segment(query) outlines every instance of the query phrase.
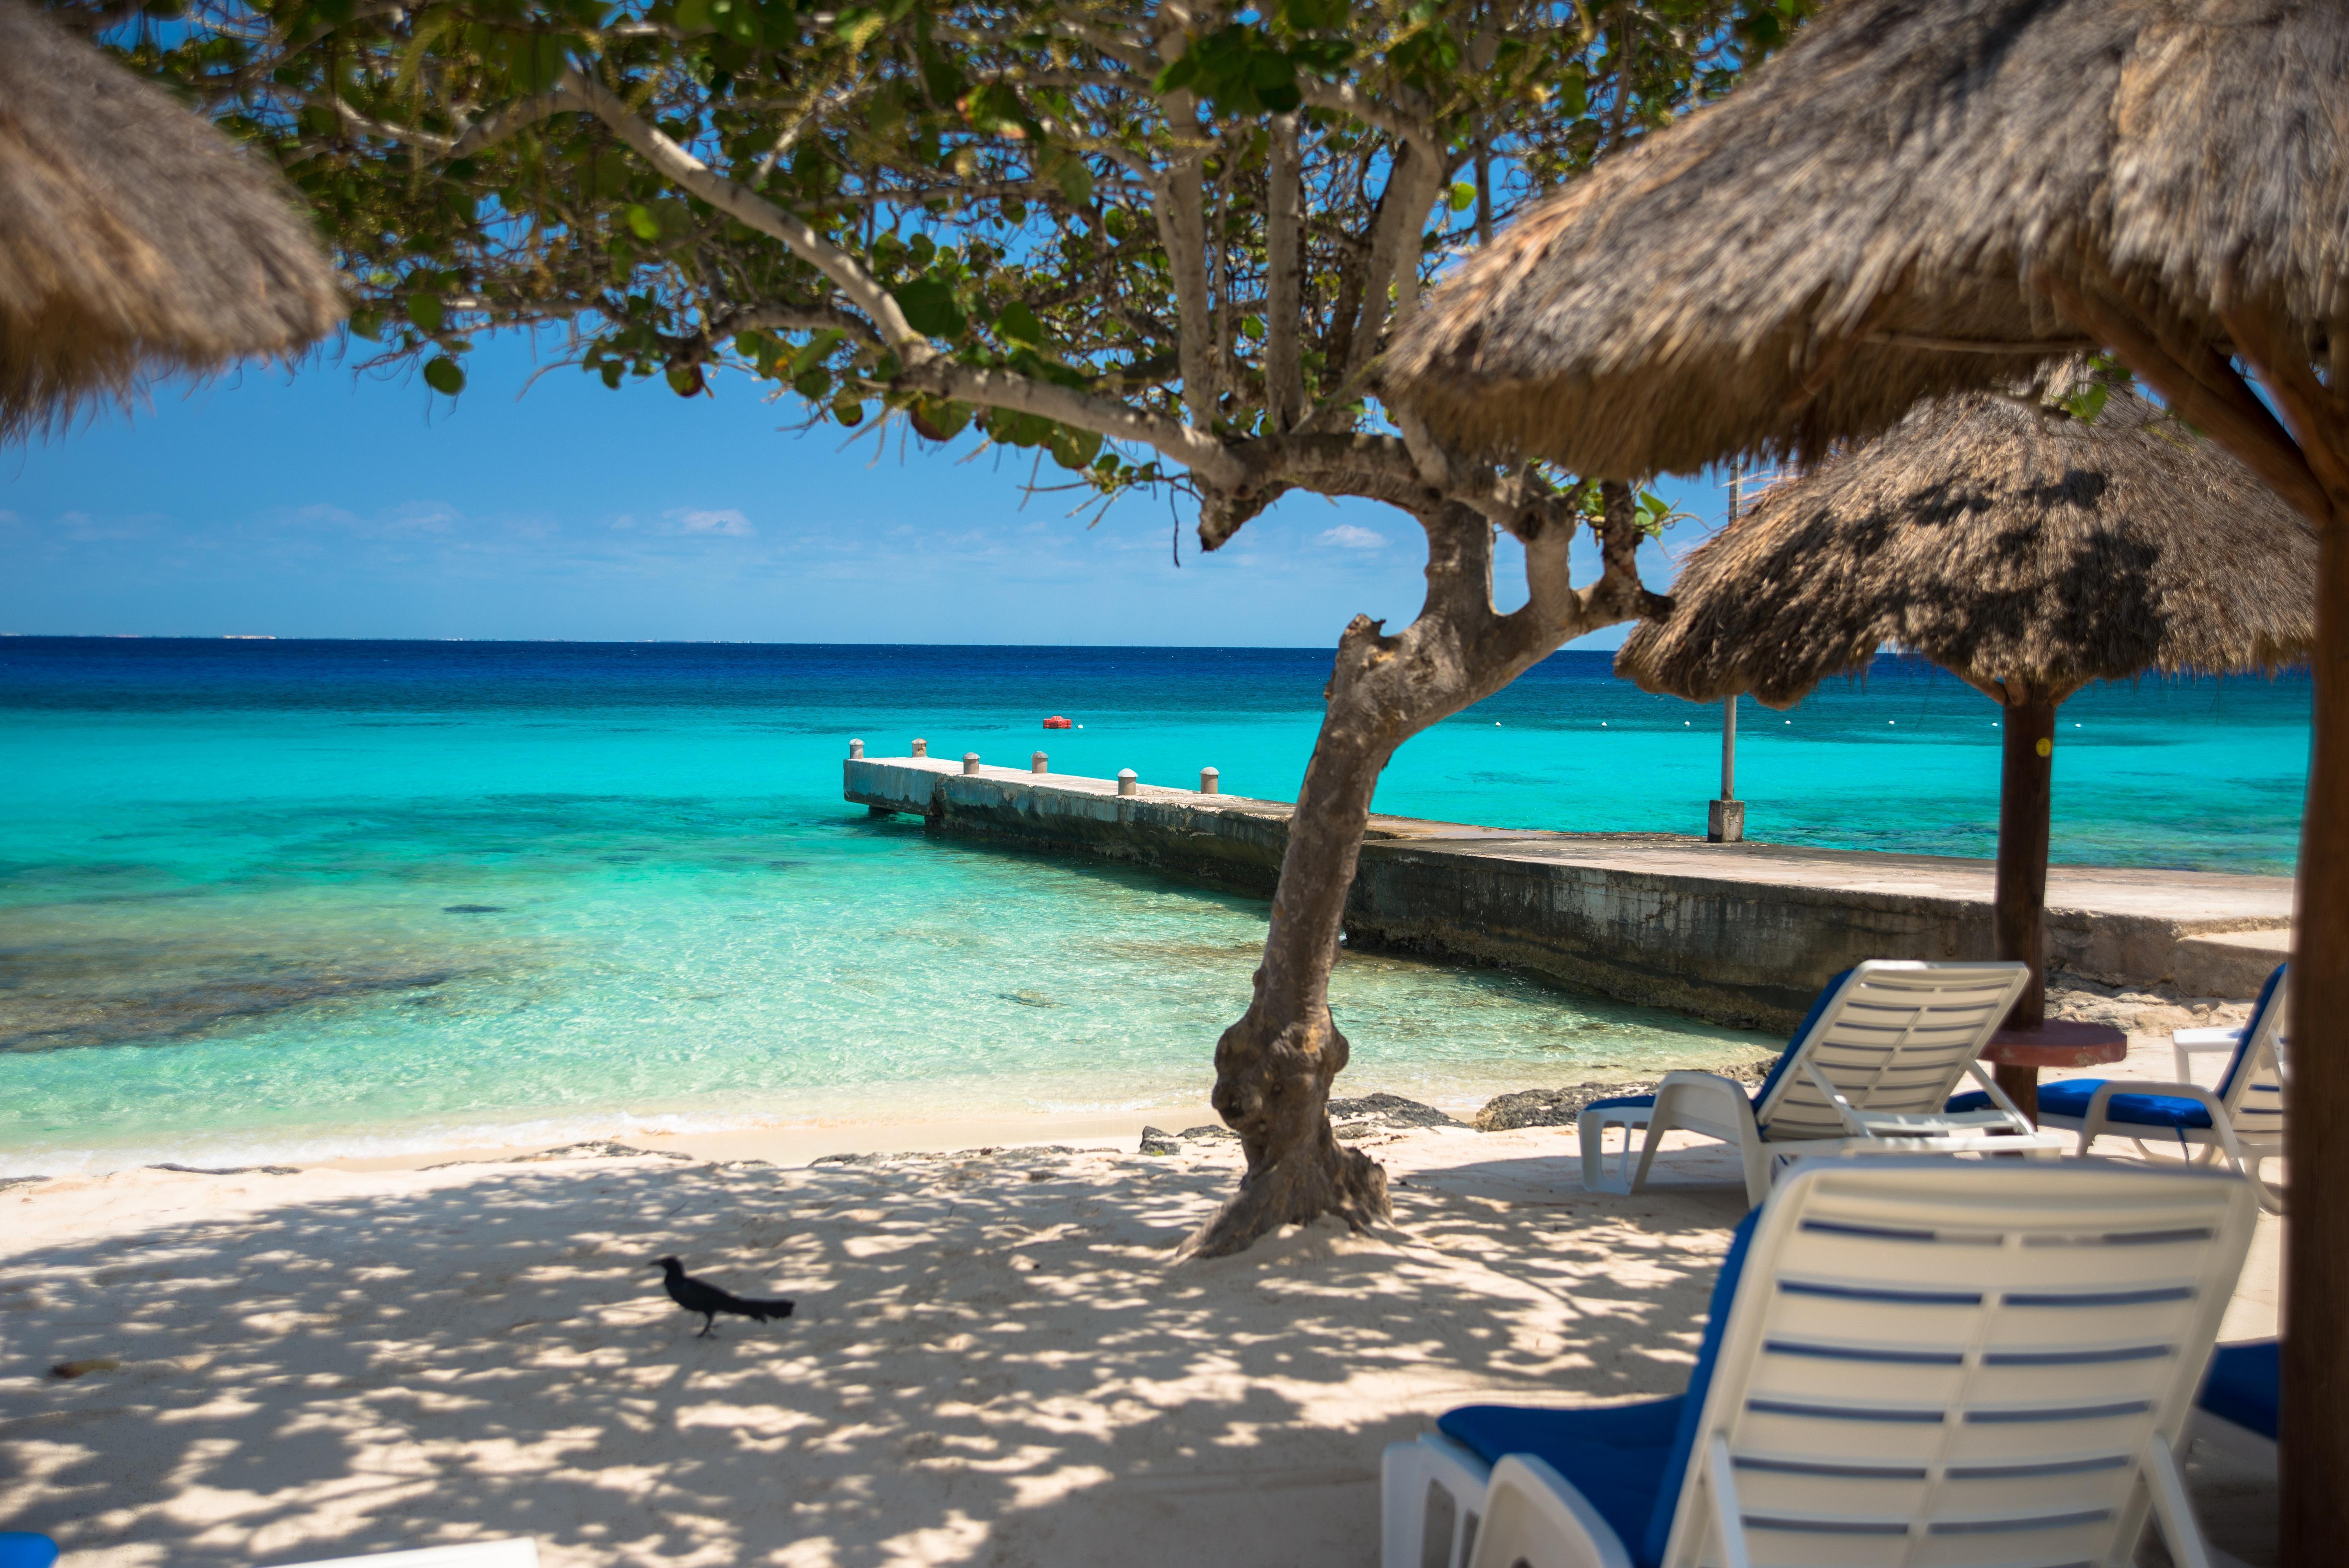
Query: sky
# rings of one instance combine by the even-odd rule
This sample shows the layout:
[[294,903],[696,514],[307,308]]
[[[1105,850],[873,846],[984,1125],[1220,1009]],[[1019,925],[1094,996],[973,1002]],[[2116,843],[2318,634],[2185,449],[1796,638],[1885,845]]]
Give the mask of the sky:
[[[681,400],[657,380],[611,391],[574,369],[539,369],[527,341],[483,342],[454,403],[412,378],[369,379],[330,359],[157,387],[140,408],[0,452],[0,634],[1330,647],[1356,612],[1406,625],[1420,605],[1424,544],[1409,516],[1374,504],[1288,495],[1212,556],[1197,551],[1193,509],[1182,504],[1178,565],[1167,498],[1128,498],[1094,526],[1069,514],[1075,494],[1021,495],[1032,453],[924,452],[893,422],[885,446],[833,424],[799,435],[796,400],[769,405],[747,378],[717,379],[713,397]],[[1719,519],[1721,490],[1685,481],[1662,492],[1703,522],[1681,524],[1642,552],[1643,576],[1662,588],[1682,552]],[[1504,608],[1523,601],[1522,565],[1504,540],[1495,593]],[[1577,542],[1577,581],[1596,575],[1596,552]],[[1611,649],[1629,629],[1615,627],[1572,646]]]

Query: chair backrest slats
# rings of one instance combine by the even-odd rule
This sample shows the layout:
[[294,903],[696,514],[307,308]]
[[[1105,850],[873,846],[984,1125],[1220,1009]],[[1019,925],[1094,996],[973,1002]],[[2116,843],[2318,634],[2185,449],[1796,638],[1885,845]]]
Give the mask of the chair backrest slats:
[[[1953,1170],[1951,1162],[1883,1158],[1808,1167],[1781,1185],[1754,1233],[1695,1428],[1695,1453],[1724,1437],[1755,1568],[2106,1563],[2142,1527],[2147,1501],[2137,1466],[2150,1440],[2178,1441],[2250,1240],[2256,1205],[2247,1183],[2205,1171],[2154,1171],[2100,1161]],[[1666,1568],[1694,1568],[1721,1560],[1700,1461],[1682,1478]]]
[[1795,1056],[1755,1108],[1757,1125],[1765,1141],[1835,1138],[1849,1135],[1841,1116],[1805,1068],[1814,1063],[1857,1110],[1929,1116],[1940,1112],[1970,1064],[2005,1018],[2028,975],[2020,963],[1932,963],[1878,961],[1857,965],[1804,1038],[1789,1047]]
[[2280,1143],[2285,1134],[2288,996],[2288,964],[2271,973],[2220,1087],[2219,1096],[2239,1139]]

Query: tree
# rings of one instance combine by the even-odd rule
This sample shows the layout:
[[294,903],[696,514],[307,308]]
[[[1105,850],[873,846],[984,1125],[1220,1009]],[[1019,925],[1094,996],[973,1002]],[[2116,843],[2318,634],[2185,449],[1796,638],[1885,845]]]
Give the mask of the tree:
[[[1444,447],[1379,411],[1379,353],[1447,255],[1535,196],[1727,87],[1797,22],[1811,0],[1264,0],[1245,10],[1196,0],[1034,0],[815,8],[786,0],[203,0],[168,25],[88,13],[131,62],[179,85],[289,171],[337,244],[376,367],[419,364],[429,387],[455,396],[475,335],[550,327],[571,360],[613,387],[657,376],[693,397],[720,370],[790,389],[815,421],[903,423],[926,444],[966,440],[1030,450],[1090,504],[1167,486],[1196,502],[1199,545],[1213,551],[1287,491],[1371,498],[1410,513],[1429,540],[1424,607],[1402,632],[1357,617],[1338,647],[1323,726],[1300,789],[1251,1005],[1217,1043],[1215,1105],[1243,1139],[1247,1170],[1229,1204],[1191,1242],[1197,1252],[1235,1251],[1272,1227],[1331,1212],[1359,1224],[1389,1212],[1380,1168],[1334,1142],[1323,1106],[1349,1052],[1326,1001],[1345,902],[1379,772],[1405,738],[1496,691],[1570,638],[1651,609],[1633,554],[1664,515],[1654,497]],[[1496,530],[1523,545],[1528,602],[1504,615],[1492,601]],[[1580,588],[1569,579],[1568,545],[1589,525],[1603,569]]]

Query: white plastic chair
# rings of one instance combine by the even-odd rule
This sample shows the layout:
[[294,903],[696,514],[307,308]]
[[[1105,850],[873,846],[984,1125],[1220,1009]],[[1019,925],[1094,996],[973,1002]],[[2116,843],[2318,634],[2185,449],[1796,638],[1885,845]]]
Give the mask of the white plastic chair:
[[342,1557],[292,1565],[287,1568],[537,1568],[538,1561],[534,1537],[500,1539],[388,1552]]
[[2207,1360],[2251,1241],[2257,1206],[2248,1183],[2220,1172],[2094,1160],[2035,1166],[1873,1158],[1805,1163],[1743,1225],[1723,1270],[1689,1392],[1674,1399],[1563,1411],[1473,1406],[1444,1416],[1437,1435],[1386,1449],[1382,1475],[1382,1568],[1910,1568],[2127,1562],[2150,1511],[2180,1568],[2208,1568],[2178,1463]]
[[[2199,1162],[2220,1159],[2253,1181],[2265,1209],[2281,1213],[2282,1199],[2260,1175],[2264,1160],[2282,1157],[2286,1117],[2287,964],[2272,971],[2246,1024],[2240,1029],[2178,1030],[2171,1037],[2178,1081],[2168,1083],[2123,1079],[2068,1079],[2041,1089],[2040,1126],[2077,1132],[2077,1150],[2085,1155],[2098,1137],[2117,1136],[2133,1139],[2143,1153],[2147,1137],[2177,1137],[2181,1148],[2195,1147]],[[2191,1082],[2190,1055],[2220,1051],[2231,1054],[2217,1090],[2205,1089]]]
[[[1774,1166],[1820,1154],[1983,1151],[2056,1157],[2069,1140],[2036,1131],[1975,1060],[2029,980],[2023,963],[1868,961],[1830,981],[1757,1092],[1717,1074],[1670,1073],[1652,1095],[1598,1100],[1578,1118],[1585,1189],[1630,1193],[1642,1189],[1664,1133],[1682,1129],[1719,1139],[1738,1148],[1750,1204],[1766,1197]],[[1955,1111],[1947,1105],[1959,1080],[1970,1074],[1983,1085],[1988,1104]],[[1607,1172],[1607,1132],[1619,1126],[1625,1135],[1615,1175]],[[1636,1168],[1631,1168],[1632,1133],[1646,1131]]]

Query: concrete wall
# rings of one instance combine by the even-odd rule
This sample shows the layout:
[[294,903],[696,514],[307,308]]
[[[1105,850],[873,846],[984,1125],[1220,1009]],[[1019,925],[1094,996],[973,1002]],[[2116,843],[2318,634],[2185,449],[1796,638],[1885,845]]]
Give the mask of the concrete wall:
[[[1392,817],[1373,817],[1347,908],[1350,944],[1508,967],[1622,1000],[1666,1006],[1720,1022],[1775,1029],[1793,1026],[1829,976],[1866,958],[1983,959],[1992,955],[1989,863],[1744,844],[1712,846],[1691,836],[1507,831]],[[1121,796],[1113,781],[988,768],[968,776],[943,759],[872,759],[845,763],[845,795],[875,808],[922,815],[934,831],[1058,853],[1087,854],[1266,898],[1272,893],[1287,836],[1288,804],[1144,786]],[[2190,940],[2205,933],[2280,927],[2289,919],[2290,885],[2284,878],[2069,869],[2050,880],[2051,960],[2113,983],[2172,984],[2181,966],[2242,978],[2202,959]]]

